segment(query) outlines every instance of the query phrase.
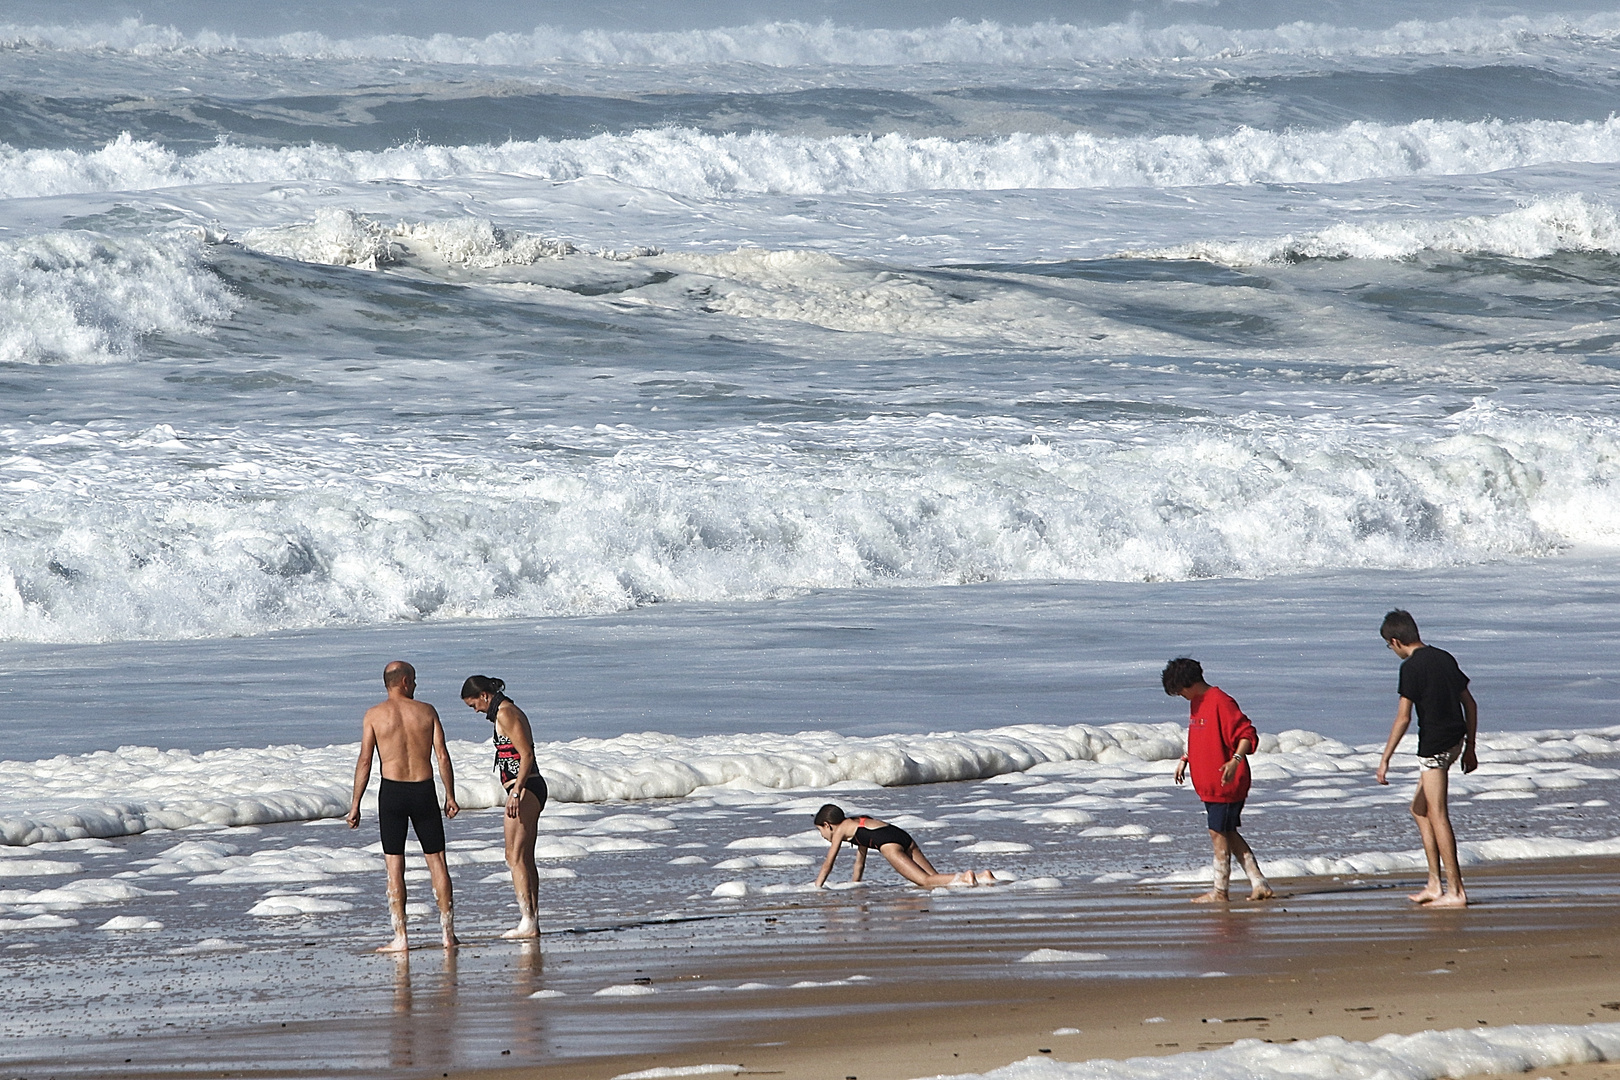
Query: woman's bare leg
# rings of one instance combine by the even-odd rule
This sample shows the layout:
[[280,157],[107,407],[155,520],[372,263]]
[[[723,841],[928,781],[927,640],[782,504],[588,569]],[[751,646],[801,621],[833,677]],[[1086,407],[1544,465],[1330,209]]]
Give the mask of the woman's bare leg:
[[926,872],[910,854],[897,843],[892,843],[881,846],[880,852],[901,875],[914,884],[928,888],[944,886],[977,884],[972,873],[947,874]]
[[536,796],[526,789],[520,797],[518,817],[505,817],[505,854],[512,876],[520,917],[519,925],[503,933],[503,938],[533,938],[539,935],[536,914],[538,906],[538,876],[534,853],[540,805]]

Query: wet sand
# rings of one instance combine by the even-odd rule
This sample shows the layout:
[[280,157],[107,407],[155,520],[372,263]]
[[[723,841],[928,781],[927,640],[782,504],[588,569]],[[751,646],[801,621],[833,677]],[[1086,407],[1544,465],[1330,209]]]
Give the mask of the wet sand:
[[[866,991],[840,990],[841,1015],[823,1022],[757,1020],[741,1037],[684,1047],[680,1051],[476,1074],[482,1078],[606,1078],[634,1069],[702,1063],[734,1063],[791,1080],[857,1076],[862,1080],[889,1080],[992,1069],[1036,1054],[1069,1061],[1161,1055],[1224,1046],[1241,1037],[1286,1041],[1333,1035],[1364,1041],[1386,1033],[1525,1023],[1585,1023],[1620,1020],[1620,929],[1614,920],[1620,861],[1574,860],[1483,868],[1472,875],[1478,902],[1467,911],[1418,910],[1404,900],[1406,878],[1340,889],[1317,882],[1285,883],[1279,903],[1234,903],[1229,911],[1206,911],[1166,893],[1153,913],[1167,956],[1194,949],[1226,976],[1129,979],[1049,978],[1011,978],[991,964],[971,983],[945,983],[929,977],[938,960],[892,948],[883,960],[886,972],[911,972],[908,981]],[[1073,947],[1103,952],[1141,933],[1136,920],[1087,919]],[[1620,1076],[1620,1065],[1600,1064],[1554,1070],[1552,1074],[1578,1078]],[[1068,1026],[1081,1034],[1053,1035]]]
[[[1187,903],[1191,891],[1094,886],[1000,899],[895,891],[882,897],[829,894],[826,902],[660,928],[657,940],[605,927],[594,935],[549,935],[536,950],[476,940],[449,966],[438,949],[417,949],[405,967],[379,959],[378,977],[396,976],[394,1008],[365,1022],[278,1024],[245,1011],[244,1026],[141,1040],[138,1053],[108,1044],[8,1064],[8,1075],[226,1076],[365,1075],[602,1080],[640,1069],[722,1063],[785,1078],[888,1080],[989,1070],[1036,1054],[1066,1061],[1168,1054],[1219,1047],[1244,1037],[1282,1041],[1334,1034],[1363,1041],[1387,1033],[1491,1025],[1620,1021],[1620,930],[1612,916],[1620,896],[1620,860],[1581,859],[1497,865],[1476,870],[1469,879],[1476,904],[1466,911],[1417,910],[1404,899],[1415,878],[1280,882],[1279,901],[1212,910]],[[657,992],[639,997],[528,998],[539,972],[572,964],[601,966],[604,978],[633,975]],[[1109,960],[1027,964],[1018,958],[1040,948],[1103,953]],[[365,1063],[334,1067],[323,1051],[335,1044],[376,1047]],[[1607,1064],[1550,1071],[1575,1080],[1620,1074]],[[793,982],[841,982],[858,970],[871,981],[792,989]],[[685,993],[705,984],[725,991]]]

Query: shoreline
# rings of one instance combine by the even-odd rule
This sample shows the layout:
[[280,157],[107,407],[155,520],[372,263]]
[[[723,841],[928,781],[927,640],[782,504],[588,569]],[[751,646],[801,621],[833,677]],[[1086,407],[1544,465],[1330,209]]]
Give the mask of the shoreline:
[[[1611,977],[1620,937],[1611,915],[1620,891],[1620,858],[1548,860],[1476,867],[1468,877],[1475,904],[1465,911],[1415,909],[1398,891],[1413,886],[1411,876],[1367,877],[1358,885],[1304,878],[1281,882],[1277,901],[1214,910],[1186,902],[1194,890],[1078,888],[1057,899],[1075,918],[1070,949],[1107,953],[1143,947],[1142,920],[1164,926],[1164,936],[1147,940],[1148,964],[1136,974],[1090,975],[1085,964],[1017,963],[1015,953],[1052,946],[1051,928],[1023,913],[982,906],[945,927],[936,912],[956,898],[919,892],[822,909],[818,919],[871,921],[870,938],[729,953],[701,948],[709,926],[695,924],[691,943],[674,958],[647,953],[643,962],[652,989],[673,990],[723,982],[764,983],[738,1011],[735,994],[663,994],[598,1001],[516,999],[506,1013],[480,1015],[454,999],[422,994],[371,1022],[291,1024],[279,1039],[315,1041],[370,1027],[389,1044],[388,1062],[374,1068],[242,1069],[265,1027],[210,1031],[206,1059],[109,1068],[84,1062],[15,1061],[6,1067],[16,1076],[450,1076],[492,1080],[603,1080],[646,1069],[722,1064],[793,1080],[896,1080],[987,1071],[1032,1057],[1071,1062],[1189,1053],[1252,1037],[1281,1043],[1333,1034],[1361,1042],[1389,1033],[1525,1024],[1583,1024],[1620,1020],[1620,989]],[[616,1046],[607,1052],[557,1054],[546,1046],[548,1009],[584,1007],[592,1033],[575,1046]],[[440,1049],[471,1025],[491,1035],[477,1061],[440,1059]],[[568,964],[559,935],[548,935],[533,956]],[[792,981],[838,982],[856,965],[872,981],[794,989]],[[1168,968],[1207,963],[1204,974],[1155,975],[1155,955]],[[1559,1077],[1609,1076],[1612,1066],[1587,1065]],[[412,967],[443,963],[435,949],[418,949]],[[500,948],[481,940],[463,947],[463,956]],[[768,910],[737,916],[775,921]]]

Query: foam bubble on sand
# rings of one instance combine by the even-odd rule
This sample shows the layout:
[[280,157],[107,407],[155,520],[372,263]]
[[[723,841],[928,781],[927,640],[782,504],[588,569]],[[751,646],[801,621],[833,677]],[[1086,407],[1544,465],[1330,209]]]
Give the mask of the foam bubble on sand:
[[738,880],[724,882],[715,886],[710,895],[717,898],[728,899],[742,898],[750,892],[748,883]]
[[157,920],[139,916],[115,916],[102,924],[96,929],[108,931],[154,931],[164,929],[164,924]]
[[[1026,889],[1054,889],[1061,888],[1063,884],[1062,880],[1055,877],[1046,876],[1024,879],[1009,879],[1009,883],[1015,888]],[[999,877],[1003,872],[997,871]]]
[[190,945],[182,946],[169,950],[171,955],[186,955],[241,951],[248,949],[247,945],[230,941],[226,939],[210,937]]
[[532,999],[549,999],[567,996],[565,992],[553,989],[543,989],[534,992],[527,996]]
[[282,895],[263,898],[248,911],[249,915],[259,917],[281,917],[335,913],[353,910],[353,904],[344,901],[304,895]]
[[[1600,1023],[1588,1025],[1521,1025],[1426,1031],[1410,1035],[1389,1034],[1365,1043],[1334,1036],[1283,1044],[1244,1038],[1220,1049],[1117,1061],[1056,1062],[1047,1057],[1032,1057],[980,1075],[997,1080],[1158,1080],[1171,1076],[1197,1076],[1214,1080],[1298,1080],[1302,1077],[1386,1076],[1412,1080],[1436,1080],[1487,1073],[1513,1075],[1537,1068],[1620,1060],[1620,1024]],[[1143,1022],[1163,1022],[1157,1016]]]
[[653,995],[658,992],[654,987],[640,984],[618,984],[605,987],[594,992],[594,996],[624,997]]
[[36,859],[13,858],[0,860],[0,877],[24,877],[71,874],[80,872],[83,868],[81,863]]
[[41,890],[16,889],[12,890],[0,890],[0,905],[41,907],[52,910],[75,910],[87,906],[125,901],[136,898],[157,895],[173,895],[165,892],[145,890],[122,881],[102,879],[85,879],[68,884]]
[[610,1080],[664,1080],[668,1078],[721,1074],[737,1074],[747,1070],[741,1065],[709,1064],[686,1066],[660,1067],[620,1074]]
[[[668,861],[668,865],[706,865],[708,860],[703,857],[695,855],[681,856]],[[719,863],[716,868],[720,868]]]
[[190,879],[192,884],[276,883],[320,882],[335,874],[381,871],[384,867],[383,860],[360,849],[327,847],[320,845],[302,845],[294,848],[259,850],[244,856],[230,856],[224,867],[214,872]]
[[771,869],[786,869],[814,864],[815,860],[807,856],[784,852],[771,855],[749,856],[733,858],[714,864],[713,869],[720,870],[738,870],[762,868]]
[[1032,845],[1018,842],[998,841],[980,841],[957,848],[956,854],[1008,854],[1028,852],[1033,850]]
[[0,932],[19,931],[73,927],[79,925],[78,921],[72,918],[49,913],[43,913],[31,917],[18,919],[0,919]]
[[1071,951],[1048,948],[1043,948],[1031,952],[1020,958],[1018,962],[1035,963],[1098,962],[1107,960],[1108,956],[1102,953],[1081,951]]

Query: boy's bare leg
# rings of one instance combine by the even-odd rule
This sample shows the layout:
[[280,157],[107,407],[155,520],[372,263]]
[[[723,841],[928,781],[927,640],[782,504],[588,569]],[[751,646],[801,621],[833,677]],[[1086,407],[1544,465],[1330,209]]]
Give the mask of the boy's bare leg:
[[1249,900],[1256,901],[1270,899],[1276,896],[1260,868],[1257,858],[1247,843],[1235,829],[1229,834],[1229,849],[1239,859],[1250,882],[1250,890]]
[[408,950],[405,910],[405,860],[403,855],[386,854],[385,859],[387,871],[387,896],[391,923],[394,935],[390,942],[378,948],[377,952],[403,952]]
[[445,948],[458,947],[460,943],[454,931],[453,914],[453,890],[444,852],[437,852],[425,856],[439,913],[442,932],[442,943]]
[[1420,832],[1428,868],[1428,880],[1424,889],[1409,895],[1408,899],[1417,904],[1430,904],[1444,896],[1440,873],[1440,855],[1431,815],[1431,802],[1427,790],[1430,785],[1426,780],[1430,773],[1441,773],[1441,805],[1444,806],[1446,771],[1425,769],[1420,772],[1419,786],[1414,795],[1410,810]]
[[1213,849],[1213,883],[1211,891],[1191,898],[1193,903],[1225,903],[1229,901],[1230,863],[1231,851],[1227,834],[1210,830]]
[[[1420,791],[1425,797],[1428,811],[1425,844],[1427,855],[1431,844],[1451,887],[1427,902],[1433,907],[1465,907],[1468,902],[1462,879],[1455,837],[1449,818],[1448,795],[1449,782],[1448,769],[1426,769],[1420,773]],[[1438,885],[1438,880],[1434,868],[1435,857],[1431,857],[1431,885]]]

